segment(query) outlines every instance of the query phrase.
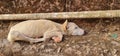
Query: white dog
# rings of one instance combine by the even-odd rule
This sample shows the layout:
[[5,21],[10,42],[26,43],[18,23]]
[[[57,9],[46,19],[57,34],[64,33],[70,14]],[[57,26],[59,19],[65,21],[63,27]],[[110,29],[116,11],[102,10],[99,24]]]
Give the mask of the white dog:
[[[63,35],[83,35],[84,34],[84,30],[78,27],[75,23],[71,22],[68,22],[67,20],[62,24],[57,23],[49,20],[27,20],[29,21],[24,21],[19,23],[12,27],[11,28],[9,33],[8,36],[7,40],[11,42],[12,43],[17,40],[27,41],[31,43],[34,43],[43,41],[47,41],[51,39],[52,39],[56,42],[58,42],[62,41]],[[40,37],[43,36],[42,38],[39,38],[37,39],[31,37]]]

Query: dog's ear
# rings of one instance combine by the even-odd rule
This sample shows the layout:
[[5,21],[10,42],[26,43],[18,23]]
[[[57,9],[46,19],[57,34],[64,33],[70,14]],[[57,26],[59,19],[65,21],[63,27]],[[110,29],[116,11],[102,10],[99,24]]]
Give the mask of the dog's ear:
[[66,31],[67,29],[68,20],[66,20],[62,25],[63,30]]

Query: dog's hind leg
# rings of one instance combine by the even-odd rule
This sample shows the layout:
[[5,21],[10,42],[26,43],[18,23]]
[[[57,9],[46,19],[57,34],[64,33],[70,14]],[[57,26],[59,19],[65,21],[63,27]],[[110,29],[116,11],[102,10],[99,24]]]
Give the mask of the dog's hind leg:
[[25,41],[32,43],[36,43],[39,42],[44,41],[44,38],[36,39],[31,38],[27,36],[26,36],[23,34],[17,31],[11,31],[10,33],[9,31],[8,38],[7,37],[8,41],[13,42],[18,40]]

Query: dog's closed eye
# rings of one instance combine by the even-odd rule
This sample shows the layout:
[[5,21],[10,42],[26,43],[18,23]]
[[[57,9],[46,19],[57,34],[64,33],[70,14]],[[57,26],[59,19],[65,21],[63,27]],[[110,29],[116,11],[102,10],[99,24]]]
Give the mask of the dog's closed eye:
[[78,27],[73,28],[76,29],[78,29]]

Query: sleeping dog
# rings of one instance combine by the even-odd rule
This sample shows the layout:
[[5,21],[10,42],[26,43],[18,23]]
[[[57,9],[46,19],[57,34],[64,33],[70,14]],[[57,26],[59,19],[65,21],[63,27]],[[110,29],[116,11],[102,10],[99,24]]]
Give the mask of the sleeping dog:
[[[7,40],[12,43],[15,41],[19,40],[24,41],[30,42],[31,43],[35,43],[43,41],[47,41],[51,39],[53,39],[55,43],[56,42],[61,42],[63,38],[63,35],[82,35],[84,34],[84,30],[78,27],[78,25],[76,25],[76,24],[72,22],[68,22],[67,20],[62,24],[58,23],[48,20],[27,20],[29,21],[24,21],[17,24],[11,27],[11,28],[8,34]],[[38,38],[36,39],[31,37],[41,37],[42,35],[42,38]]]

